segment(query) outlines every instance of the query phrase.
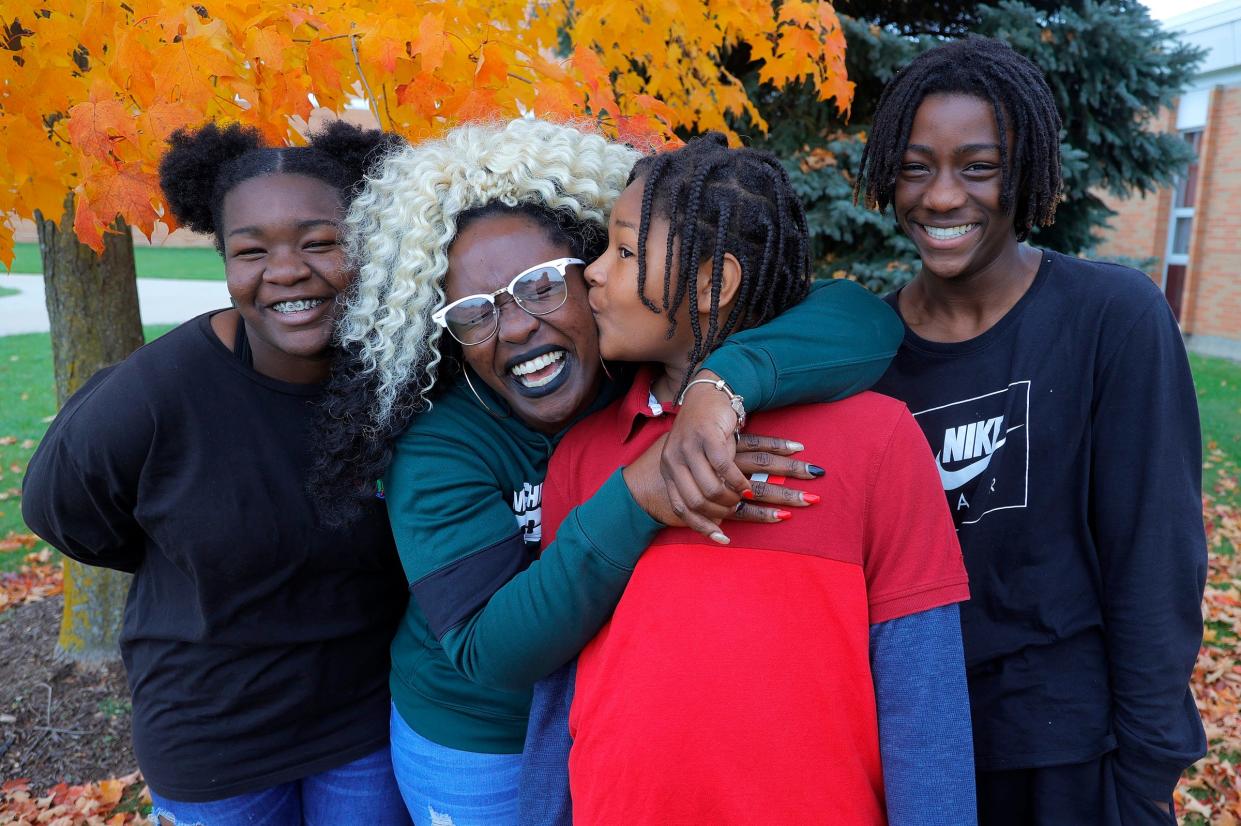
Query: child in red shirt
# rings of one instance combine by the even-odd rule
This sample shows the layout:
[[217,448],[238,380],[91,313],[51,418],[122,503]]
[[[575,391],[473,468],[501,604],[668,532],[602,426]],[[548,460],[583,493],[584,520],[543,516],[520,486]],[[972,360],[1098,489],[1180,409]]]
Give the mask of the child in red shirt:
[[[760,429],[795,436],[815,455],[833,457],[833,465],[811,489],[817,508],[756,511],[782,524],[730,527],[731,546],[721,549],[689,529],[665,529],[640,560],[613,619],[581,653],[577,665],[537,686],[523,778],[523,823],[568,823],[563,770],[566,748],[573,821],[579,824],[818,823],[847,824],[973,824],[972,755],[957,605],[969,596],[960,551],[926,439],[902,403],[864,392],[841,402],[794,407],[756,416]],[[640,161],[611,215],[608,251],[586,271],[603,354],[610,359],[649,363],[625,397],[574,427],[553,455],[544,489],[544,541],[550,541],[570,509],[669,430],[679,402],[687,392],[732,392],[722,384],[692,378],[697,365],[730,331],[760,323],[803,295],[810,282],[805,216],[778,161],[762,152],[728,149],[720,136],[705,136],[682,149]]]

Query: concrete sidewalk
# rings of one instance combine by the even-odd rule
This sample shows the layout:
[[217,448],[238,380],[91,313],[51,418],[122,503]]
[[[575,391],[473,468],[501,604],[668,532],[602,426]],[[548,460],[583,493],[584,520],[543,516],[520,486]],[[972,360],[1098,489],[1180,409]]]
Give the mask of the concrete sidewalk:
[[[224,281],[206,281],[139,278],[137,281],[142,324],[177,324],[209,310],[229,306],[229,298]],[[0,296],[0,336],[27,333],[47,332],[50,328],[45,301],[42,275],[9,275],[0,273],[0,287],[19,290],[19,295]]]

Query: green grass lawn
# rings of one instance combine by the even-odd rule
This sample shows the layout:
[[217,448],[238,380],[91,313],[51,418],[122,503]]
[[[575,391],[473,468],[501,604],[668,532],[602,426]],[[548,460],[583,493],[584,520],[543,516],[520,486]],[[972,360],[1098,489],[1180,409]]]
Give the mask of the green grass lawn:
[[[0,416],[0,540],[11,533],[27,533],[20,514],[20,494],[21,478],[27,463],[56,409],[50,341],[48,333],[0,337]],[[0,570],[15,569],[26,551],[0,552]],[[144,331],[148,341],[168,331],[172,326],[147,326]]]
[[[223,262],[214,248],[188,247],[145,247],[135,246],[135,264],[138,277],[201,280],[224,280]],[[17,243],[15,247],[15,258],[9,273],[41,274],[42,268],[38,247],[35,243]]]
[[1191,355],[1190,359],[1196,385],[1203,433],[1204,443],[1215,442],[1234,464],[1241,464],[1241,364],[1222,359]]
[[[22,472],[55,410],[50,343],[47,333],[0,337],[0,420],[0,540],[11,532],[26,533],[20,516],[20,488]],[[1205,445],[1217,444],[1234,466],[1241,463],[1241,365],[1225,359],[1191,356],[1201,414]],[[0,570],[13,569],[21,559],[18,552],[0,552]],[[172,328],[158,325],[144,330],[148,341]]]

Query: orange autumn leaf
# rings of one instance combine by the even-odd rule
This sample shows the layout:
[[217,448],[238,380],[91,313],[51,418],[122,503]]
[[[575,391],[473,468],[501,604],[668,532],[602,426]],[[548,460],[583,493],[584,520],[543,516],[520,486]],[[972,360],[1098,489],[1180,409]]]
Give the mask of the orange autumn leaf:
[[[41,0],[40,14],[18,14],[7,60],[0,60],[0,158],[9,160],[10,180],[0,183],[0,212],[58,220],[66,192],[78,193],[74,225],[81,240],[100,250],[109,225],[118,215],[150,237],[165,214],[155,175],[168,136],[178,128],[220,118],[259,128],[267,141],[297,143],[315,106],[341,113],[363,99],[382,127],[418,140],[469,119],[513,117],[525,113],[592,120],[607,134],[647,146],[675,140],[673,129],[728,129],[728,117],[746,113],[758,128],[766,128],[743,87],[721,68],[721,51],[747,42],[768,83],[807,82],[845,111],[853,94],[843,64],[844,42],[832,4],[813,0],[686,0],[658,5],[606,0],[580,4],[532,4],[525,0],[415,0],[405,3],[353,0],[293,0],[280,6],[246,3],[183,4],[164,0]],[[0,222],[0,262],[12,257],[12,227]]]
[[172,133],[178,129],[195,125],[201,122],[201,116],[196,108],[181,102],[171,101],[152,104],[138,119],[139,131],[147,137],[164,143]]
[[126,785],[122,780],[103,780],[98,783],[99,795],[99,801],[104,805],[110,807],[115,806],[121,799]]
[[53,826],[128,826],[148,823],[147,819],[135,811],[113,811],[125,797],[141,801],[145,796],[145,785],[140,774],[135,773],[123,777],[78,785],[59,783],[40,796],[31,793],[29,780],[6,781],[0,788],[0,824],[49,824]]
[[383,38],[379,42],[376,58],[379,67],[389,74],[395,71],[398,59],[405,57],[405,48],[402,42],[389,38]]
[[499,85],[507,79],[508,67],[504,49],[500,45],[490,43],[483,46],[475,75],[475,85]]
[[156,173],[145,170],[142,164],[128,164],[120,167],[100,170],[85,183],[79,193],[79,197],[95,215],[109,225],[119,215],[130,225],[143,226],[153,225],[158,216],[152,203],[158,188],[158,179]]
[[84,155],[97,159],[110,158],[115,142],[122,140],[137,140],[136,126],[130,113],[120,100],[104,99],[97,101],[89,101],[78,104],[70,109],[67,130],[73,145]]
[[443,65],[444,57],[449,47],[446,37],[443,19],[439,14],[424,14],[419,22],[416,36],[411,44],[412,53],[421,58],[421,68],[424,73],[433,73]]
[[108,225],[93,208],[88,198],[84,197],[80,187],[74,190],[78,194],[75,203],[74,232],[79,241],[97,252],[102,252],[104,245],[104,233]]
[[285,52],[293,47],[292,38],[271,26],[251,29],[246,39],[246,51],[247,55],[260,60],[264,67],[276,70],[286,69]]
[[[26,554],[16,571],[0,572],[0,612],[19,604],[41,600],[60,594],[63,587],[63,573],[59,561],[53,559],[51,552],[46,548],[41,551]],[[10,545],[15,536],[20,542],[20,535],[9,534],[9,539],[0,540],[0,551],[10,551],[32,546],[18,544],[16,548],[4,546]]]
[[338,65],[343,59],[339,45],[319,40],[315,40],[308,45],[306,51],[306,67],[310,77],[314,79],[316,90],[322,90],[339,93],[343,80]]

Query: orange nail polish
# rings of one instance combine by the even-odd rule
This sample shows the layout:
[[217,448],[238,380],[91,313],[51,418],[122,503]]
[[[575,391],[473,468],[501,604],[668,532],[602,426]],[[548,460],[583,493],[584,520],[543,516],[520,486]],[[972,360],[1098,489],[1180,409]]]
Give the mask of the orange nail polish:
[[776,517],[780,520],[788,520],[793,515],[790,511],[784,510],[776,510],[775,513]]
[[801,495],[804,502],[811,504],[818,504],[821,500],[821,496],[811,493],[807,493],[803,492]]
[[742,492],[741,495],[742,498],[748,500],[754,500],[755,496],[752,490],[747,489]]

